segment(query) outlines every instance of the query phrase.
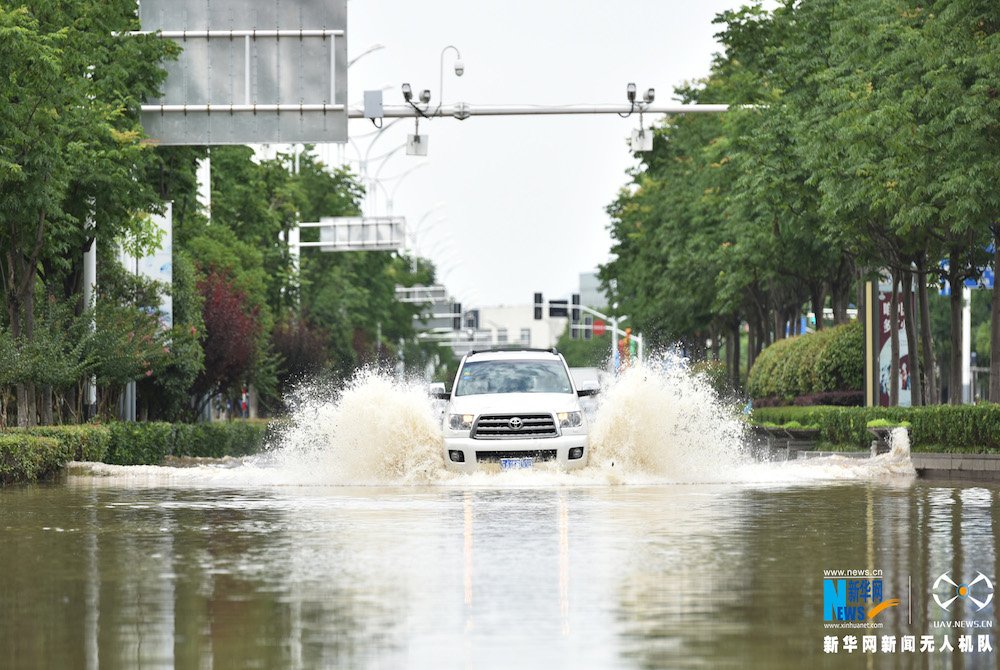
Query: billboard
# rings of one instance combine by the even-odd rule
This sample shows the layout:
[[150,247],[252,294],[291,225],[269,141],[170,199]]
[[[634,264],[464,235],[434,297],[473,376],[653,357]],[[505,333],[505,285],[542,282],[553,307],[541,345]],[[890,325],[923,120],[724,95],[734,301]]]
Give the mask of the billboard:
[[899,317],[893,325],[891,316],[892,284],[887,281],[873,282],[865,282],[865,403],[866,407],[888,407],[892,370],[892,331],[894,327],[899,337],[899,373],[896,379],[899,391],[899,407],[910,407],[914,402],[911,394],[912,382],[909,345],[906,339],[905,314],[908,309],[916,312],[916,290],[912,295],[909,305],[903,302],[902,290],[899,294]]
[[347,142],[347,79],[346,0],[141,0],[139,10],[142,32],[154,32],[183,48],[178,60],[163,64],[168,73],[161,97],[142,104],[142,124],[153,142],[166,145],[209,145],[258,143]]
[[162,215],[152,213],[149,218],[159,232],[160,240],[159,248],[144,256],[137,258],[126,251],[120,251],[119,261],[128,272],[159,282],[168,288],[160,295],[159,314],[160,325],[163,330],[169,330],[173,325],[172,295],[169,289],[172,285],[172,203],[168,202]]
[[898,317],[894,327],[890,314],[891,310],[892,289],[891,282],[879,282],[877,298],[878,310],[876,344],[878,371],[878,405],[889,406],[891,372],[891,335],[893,327],[897,329],[899,340],[899,370],[898,374],[899,384],[899,406],[908,407],[912,405],[911,389],[910,358],[904,324],[904,311],[915,308],[913,304],[905,305],[899,290]]

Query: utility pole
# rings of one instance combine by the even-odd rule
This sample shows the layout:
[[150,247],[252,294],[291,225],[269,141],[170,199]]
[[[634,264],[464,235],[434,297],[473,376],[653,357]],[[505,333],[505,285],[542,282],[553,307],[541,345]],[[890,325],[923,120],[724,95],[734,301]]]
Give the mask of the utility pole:
[[[84,252],[83,267],[83,291],[84,309],[87,310],[96,308],[96,296],[97,280],[96,267],[97,247],[96,226],[92,213],[88,218],[87,229],[93,234],[89,249]],[[84,419],[89,420],[96,416],[97,406],[96,377],[92,376],[87,379],[84,390],[83,407]],[[88,327],[92,333],[96,331],[95,314],[89,321]],[[93,202],[91,202],[91,213],[93,210]]]

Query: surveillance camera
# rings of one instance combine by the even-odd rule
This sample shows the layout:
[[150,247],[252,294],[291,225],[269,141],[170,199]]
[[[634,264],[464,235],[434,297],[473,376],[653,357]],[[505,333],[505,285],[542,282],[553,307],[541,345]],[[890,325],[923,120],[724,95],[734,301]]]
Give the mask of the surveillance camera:
[[627,86],[627,98],[630,103],[634,103],[636,98],[636,87],[635,83],[629,83]]
[[646,103],[652,103],[655,98],[655,88],[649,88],[644,95],[644,99]]
[[431,93],[429,89],[424,89],[421,93],[420,97],[420,101],[425,104],[429,103],[431,99]]
[[457,59],[454,64],[454,69],[456,76],[461,77],[464,73],[465,69],[464,67],[464,63],[461,59]]
[[411,87],[409,83],[402,83],[402,94],[405,102],[409,103],[412,99],[412,91]]

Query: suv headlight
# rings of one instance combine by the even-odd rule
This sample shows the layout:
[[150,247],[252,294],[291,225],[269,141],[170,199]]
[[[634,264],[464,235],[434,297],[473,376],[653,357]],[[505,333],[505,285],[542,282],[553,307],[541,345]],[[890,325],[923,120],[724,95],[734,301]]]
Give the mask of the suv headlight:
[[582,412],[576,411],[574,412],[562,412],[557,414],[557,417],[560,423],[560,427],[565,428],[581,427],[583,421]]
[[453,430],[471,430],[475,416],[471,414],[450,414],[448,417],[448,426]]

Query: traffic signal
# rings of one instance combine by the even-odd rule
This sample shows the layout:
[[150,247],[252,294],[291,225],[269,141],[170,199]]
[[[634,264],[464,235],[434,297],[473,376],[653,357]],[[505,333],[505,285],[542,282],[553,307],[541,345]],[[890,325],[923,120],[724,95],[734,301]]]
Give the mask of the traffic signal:
[[571,295],[571,303],[573,307],[570,313],[570,331],[572,339],[580,339],[580,334],[579,330],[581,309],[579,309],[580,301],[580,296],[577,292]]
[[569,317],[569,313],[568,304],[566,300],[549,300],[549,318]]
[[462,329],[462,307],[461,303],[453,303],[452,307],[453,323],[453,330],[458,331]]
[[543,317],[543,297],[542,293],[534,293],[534,320],[541,320]]

